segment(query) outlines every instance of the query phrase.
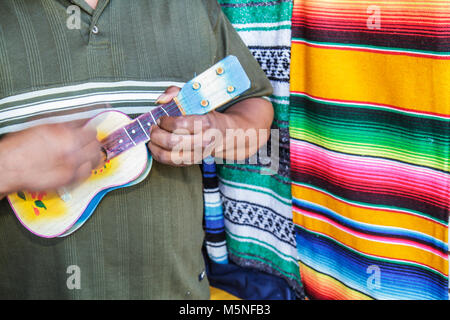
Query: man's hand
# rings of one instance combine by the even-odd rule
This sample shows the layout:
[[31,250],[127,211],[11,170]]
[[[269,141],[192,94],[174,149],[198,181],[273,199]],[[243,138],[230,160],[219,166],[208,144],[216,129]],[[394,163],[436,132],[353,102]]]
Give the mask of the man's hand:
[[[250,98],[241,101],[230,107],[223,113],[213,111],[204,115],[192,115],[176,117],[169,117],[165,116],[158,119],[158,125],[152,127],[148,147],[156,161],[173,166],[183,166],[195,164],[199,164],[201,160],[210,155],[230,160],[241,160],[253,155],[268,140],[270,127],[273,120],[273,108],[270,102],[261,98]],[[180,88],[176,87],[171,87],[158,99],[158,103],[167,103],[177,96]],[[239,139],[240,133],[244,130],[254,131],[256,138],[251,141],[247,138]],[[266,132],[266,135],[259,135],[261,130]]]
[[43,125],[5,136],[0,142],[0,196],[21,190],[34,191],[54,190],[89,177],[93,169],[97,168],[102,162],[103,156],[100,145],[97,139],[95,130],[88,129],[83,126],[84,122],[74,122],[62,124]]

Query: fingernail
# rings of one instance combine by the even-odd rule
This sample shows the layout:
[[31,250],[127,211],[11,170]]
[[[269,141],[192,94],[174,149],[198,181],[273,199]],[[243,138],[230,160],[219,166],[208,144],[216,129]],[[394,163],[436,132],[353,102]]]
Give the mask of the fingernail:
[[156,121],[157,125],[159,126],[161,122],[160,118],[159,117]]
[[156,103],[160,104],[163,103],[167,103],[167,101],[166,101],[168,97],[166,94],[162,94],[157,100]]

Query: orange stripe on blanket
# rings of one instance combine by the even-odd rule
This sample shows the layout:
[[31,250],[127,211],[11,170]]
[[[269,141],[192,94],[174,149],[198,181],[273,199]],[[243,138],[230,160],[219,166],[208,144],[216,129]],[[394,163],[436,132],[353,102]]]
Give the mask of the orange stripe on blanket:
[[450,60],[446,60],[393,54],[358,51],[352,50],[311,46],[304,43],[292,43],[291,91],[304,93],[316,97],[334,100],[360,102],[394,106],[407,110],[441,115],[450,114]]

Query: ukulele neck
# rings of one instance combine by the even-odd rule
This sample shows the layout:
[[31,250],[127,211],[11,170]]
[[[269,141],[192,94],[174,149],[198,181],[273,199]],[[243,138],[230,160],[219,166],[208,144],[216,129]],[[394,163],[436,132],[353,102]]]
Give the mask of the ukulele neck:
[[173,101],[169,103],[156,108],[150,112],[142,115],[124,127],[117,130],[104,139],[101,143],[106,154],[106,159],[111,159],[139,144],[146,142],[150,140],[150,130],[152,125],[155,125],[158,119],[163,116],[179,116],[189,114],[205,114],[234,99],[244,92],[249,89],[251,85],[250,81],[236,56],[228,56],[211,67],[185,84]]
[[177,104],[176,99],[171,102],[160,106],[147,113],[143,114],[125,126],[115,131],[107,137],[101,142],[104,151],[105,151],[107,159],[109,160],[115,157],[139,144],[148,142],[150,139],[150,130],[152,126],[157,124],[158,119],[163,116],[168,116],[172,117],[181,116],[185,114],[181,107]]

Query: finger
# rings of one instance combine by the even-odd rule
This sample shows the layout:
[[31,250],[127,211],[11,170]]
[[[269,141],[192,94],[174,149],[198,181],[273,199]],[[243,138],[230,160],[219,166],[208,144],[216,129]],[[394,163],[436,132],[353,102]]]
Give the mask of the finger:
[[92,164],[90,161],[86,161],[88,162],[83,163],[77,170],[74,176],[74,178],[73,182],[81,182],[87,179],[91,176],[92,172]]
[[157,100],[156,103],[160,104],[164,104],[168,103],[174,99],[178,94],[181,89],[179,87],[173,86],[169,86],[165,91]]
[[101,148],[100,143],[97,142],[99,141],[94,141],[84,147],[79,153],[84,155],[85,156],[81,159],[80,163],[88,162],[91,163],[91,169],[93,170],[103,166],[105,162],[106,158],[105,154]]
[[191,151],[198,152],[205,149],[205,148],[210,147],[214,144],[215,141],[213,137],[200,133],[201,134],[177,136],[182,138],[180,140],[179,138],[179,143],[174,146],[174,149],[186,151]]
[[179,167],[184,166],[184,163],[182,157],[178,154],[177,156],[174,151],[169,151],[162,148],[155,144],[150,141],[147,145],[152,156],[156,161],[165,164]]
[[60,161],[61,165],[65,165],[75,171],[82,165],[87,162],[91,164],[91,171],[99,167],[103,164],[104,158],[104,154],[101,149],[100,144],[96,141],[94,141],[80,149],[74,151],[69,154],[63,155],[65,156],[58,160]]
[[75,130],[73,133],[78,144],[79,148],[81,148],[94,142],[98,142],[97,137],[97,133],[96,129],[88,127],[83,127]]
[[202,133],[191,135],[186,130],[185,134],[178,134],[182,132],[175,130],[176,133],[172,133],[160,128],[155,126],[152,130],[151,139],[152,143],[157,145],[162,148],[168,151],[174,150],[193,151],[197,152],[204,149],[209,146],[209,147],[216,142],[215,136]]
[[150,139],[152,143],[164,149],[169,151],[177,147],[182,141],[184,136],[182,135],[174,134],[163,129],[157,126],[153,126],[151,130]]
[[209,118],[205,115],[187,115],[189,116],[171,117],[164,117],[160,118],[159,127],[167,131],[172,132],[181,132],[181,134],[197,134],[203,131],[207,130],[211,128],[211,122]]

